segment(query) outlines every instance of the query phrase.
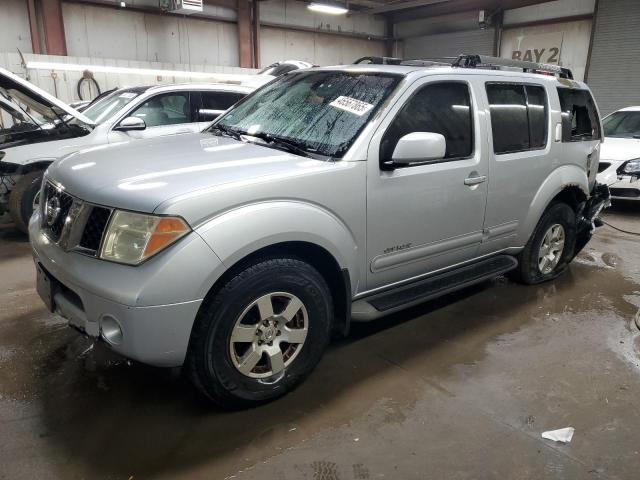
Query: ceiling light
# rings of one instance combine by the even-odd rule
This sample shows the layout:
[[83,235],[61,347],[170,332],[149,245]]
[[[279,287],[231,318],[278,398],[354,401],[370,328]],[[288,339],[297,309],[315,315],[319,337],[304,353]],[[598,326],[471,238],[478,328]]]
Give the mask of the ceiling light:
[[337,4],[323,3],[317,2],[313,2],[308,5],[308,9],[316,12],[335,15],[339,15],[348,13],[350,11],[345,6]]

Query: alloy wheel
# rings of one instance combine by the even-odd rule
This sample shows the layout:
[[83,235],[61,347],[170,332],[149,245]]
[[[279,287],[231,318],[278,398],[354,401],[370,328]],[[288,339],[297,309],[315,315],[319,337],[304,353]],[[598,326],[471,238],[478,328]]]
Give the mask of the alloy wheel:
[[265,378],[282,373],[287,366],[291,364],[300,352],[304,344],[308,331],[308,313],[302,301],[296,296],[290,293],[282,292],[273,292],[260,297],[247,306],[236,321],[231,333],[229,344],[231,360],[238,371],[244,375],[253,378]]

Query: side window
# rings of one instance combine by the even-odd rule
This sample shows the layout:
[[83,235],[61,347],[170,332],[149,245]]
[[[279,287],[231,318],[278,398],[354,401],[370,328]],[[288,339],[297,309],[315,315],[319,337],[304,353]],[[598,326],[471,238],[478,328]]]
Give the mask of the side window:
[[581,90],[566,88],[558,88],[558,93],[560,101],[562,113],[562,128],[563,136],[562,141],[567,142],[600,139],[601,137],[599,118],[595,104],[590,93],[586,90]]
[[486,87],[490,107],[494,152],[497,154],[519,152],[528,150],[545,148],[547,140],[547,127],[548,119],[546,96],[544,88],[540,86],[513,84],[488,83]]
[[545,89],[540,86],[525,85],[525,90],[527,101],[527,108],[529,124],[529,129],[530,149],[536,149],[545,148],[547,141],[547,128],[548,122],[547,105]]
[[410,133],[417,132],[432,132],[442,134],[446,141],[446,150],[444,159],[450,160],[469,157],[473,151],[473,123],[469,89],[467,84],[459,82],[445,82],[427,85],[418,90],[404,105],[387,130],[381,142],[380,157],[382,163],[390,161],[395,147],[399,139]]
[[236,103],[246,95],[234,92],[220,92],[204,91],[201,92],[202,102],[203,106],[199,109],[198,114],[199,121],[211,121]]
[[187,123],[191,122],[191,109],[188,92],[176,92],[157,95],[147,100],[134,111],[132,115],[143,119],[148,127]]

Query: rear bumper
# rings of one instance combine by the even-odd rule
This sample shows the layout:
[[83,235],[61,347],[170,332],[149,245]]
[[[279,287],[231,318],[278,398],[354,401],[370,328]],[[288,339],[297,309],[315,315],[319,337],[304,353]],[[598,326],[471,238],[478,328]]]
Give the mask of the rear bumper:
[[[107,262],[73,252],[66,252],[50,242],[40,231],[39,215],[35,214],[31,220],[29,229],[34,259],[43,269],[51,281],[51,309],[67,319],[70,325],[93,337],[101,339],[115,351],[129,358],[155,366],[172,367],[183,365],[186,354],[192,326],[205,294],[222,265],[219,260],[198,235],[192,234],[145,264],[135,267]],[[117,326],[121,335],[108,335]]]
[[579,253],[590,240],[597,225],[596,220],[602,210],[610,205],[611,201],[611,195],[607,185],[599,183],[595,185],[590,197],[581,207],[578,214],[575,254]]

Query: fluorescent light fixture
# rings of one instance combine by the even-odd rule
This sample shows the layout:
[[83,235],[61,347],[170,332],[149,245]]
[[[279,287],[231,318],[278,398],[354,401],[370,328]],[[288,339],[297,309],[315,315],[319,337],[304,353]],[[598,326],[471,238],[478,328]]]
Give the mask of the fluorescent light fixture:
[[337,4],[324,3],[318,2],[313,2],[308,5],[308,9],[316,12],[335,15],[339,15],[348,13],[348,8]]
[[88,70],[94,73],[111,73],[127,75],[143,75],[169,77],[187,77],[201,79],[215,80],[223,82],[240,82],[245,81],[253,77],[253,75],[243,74],[232,74],[212,72],[196,72],[169,70],[138,68],[97,65],[86,65],[78,64],[29,61],[26,66],[27,69],[46,70],[77,71],[82,72]]
[[124,8],[126,7],[126,5],[125,1],[121,1],[120,4],[121,7]]

